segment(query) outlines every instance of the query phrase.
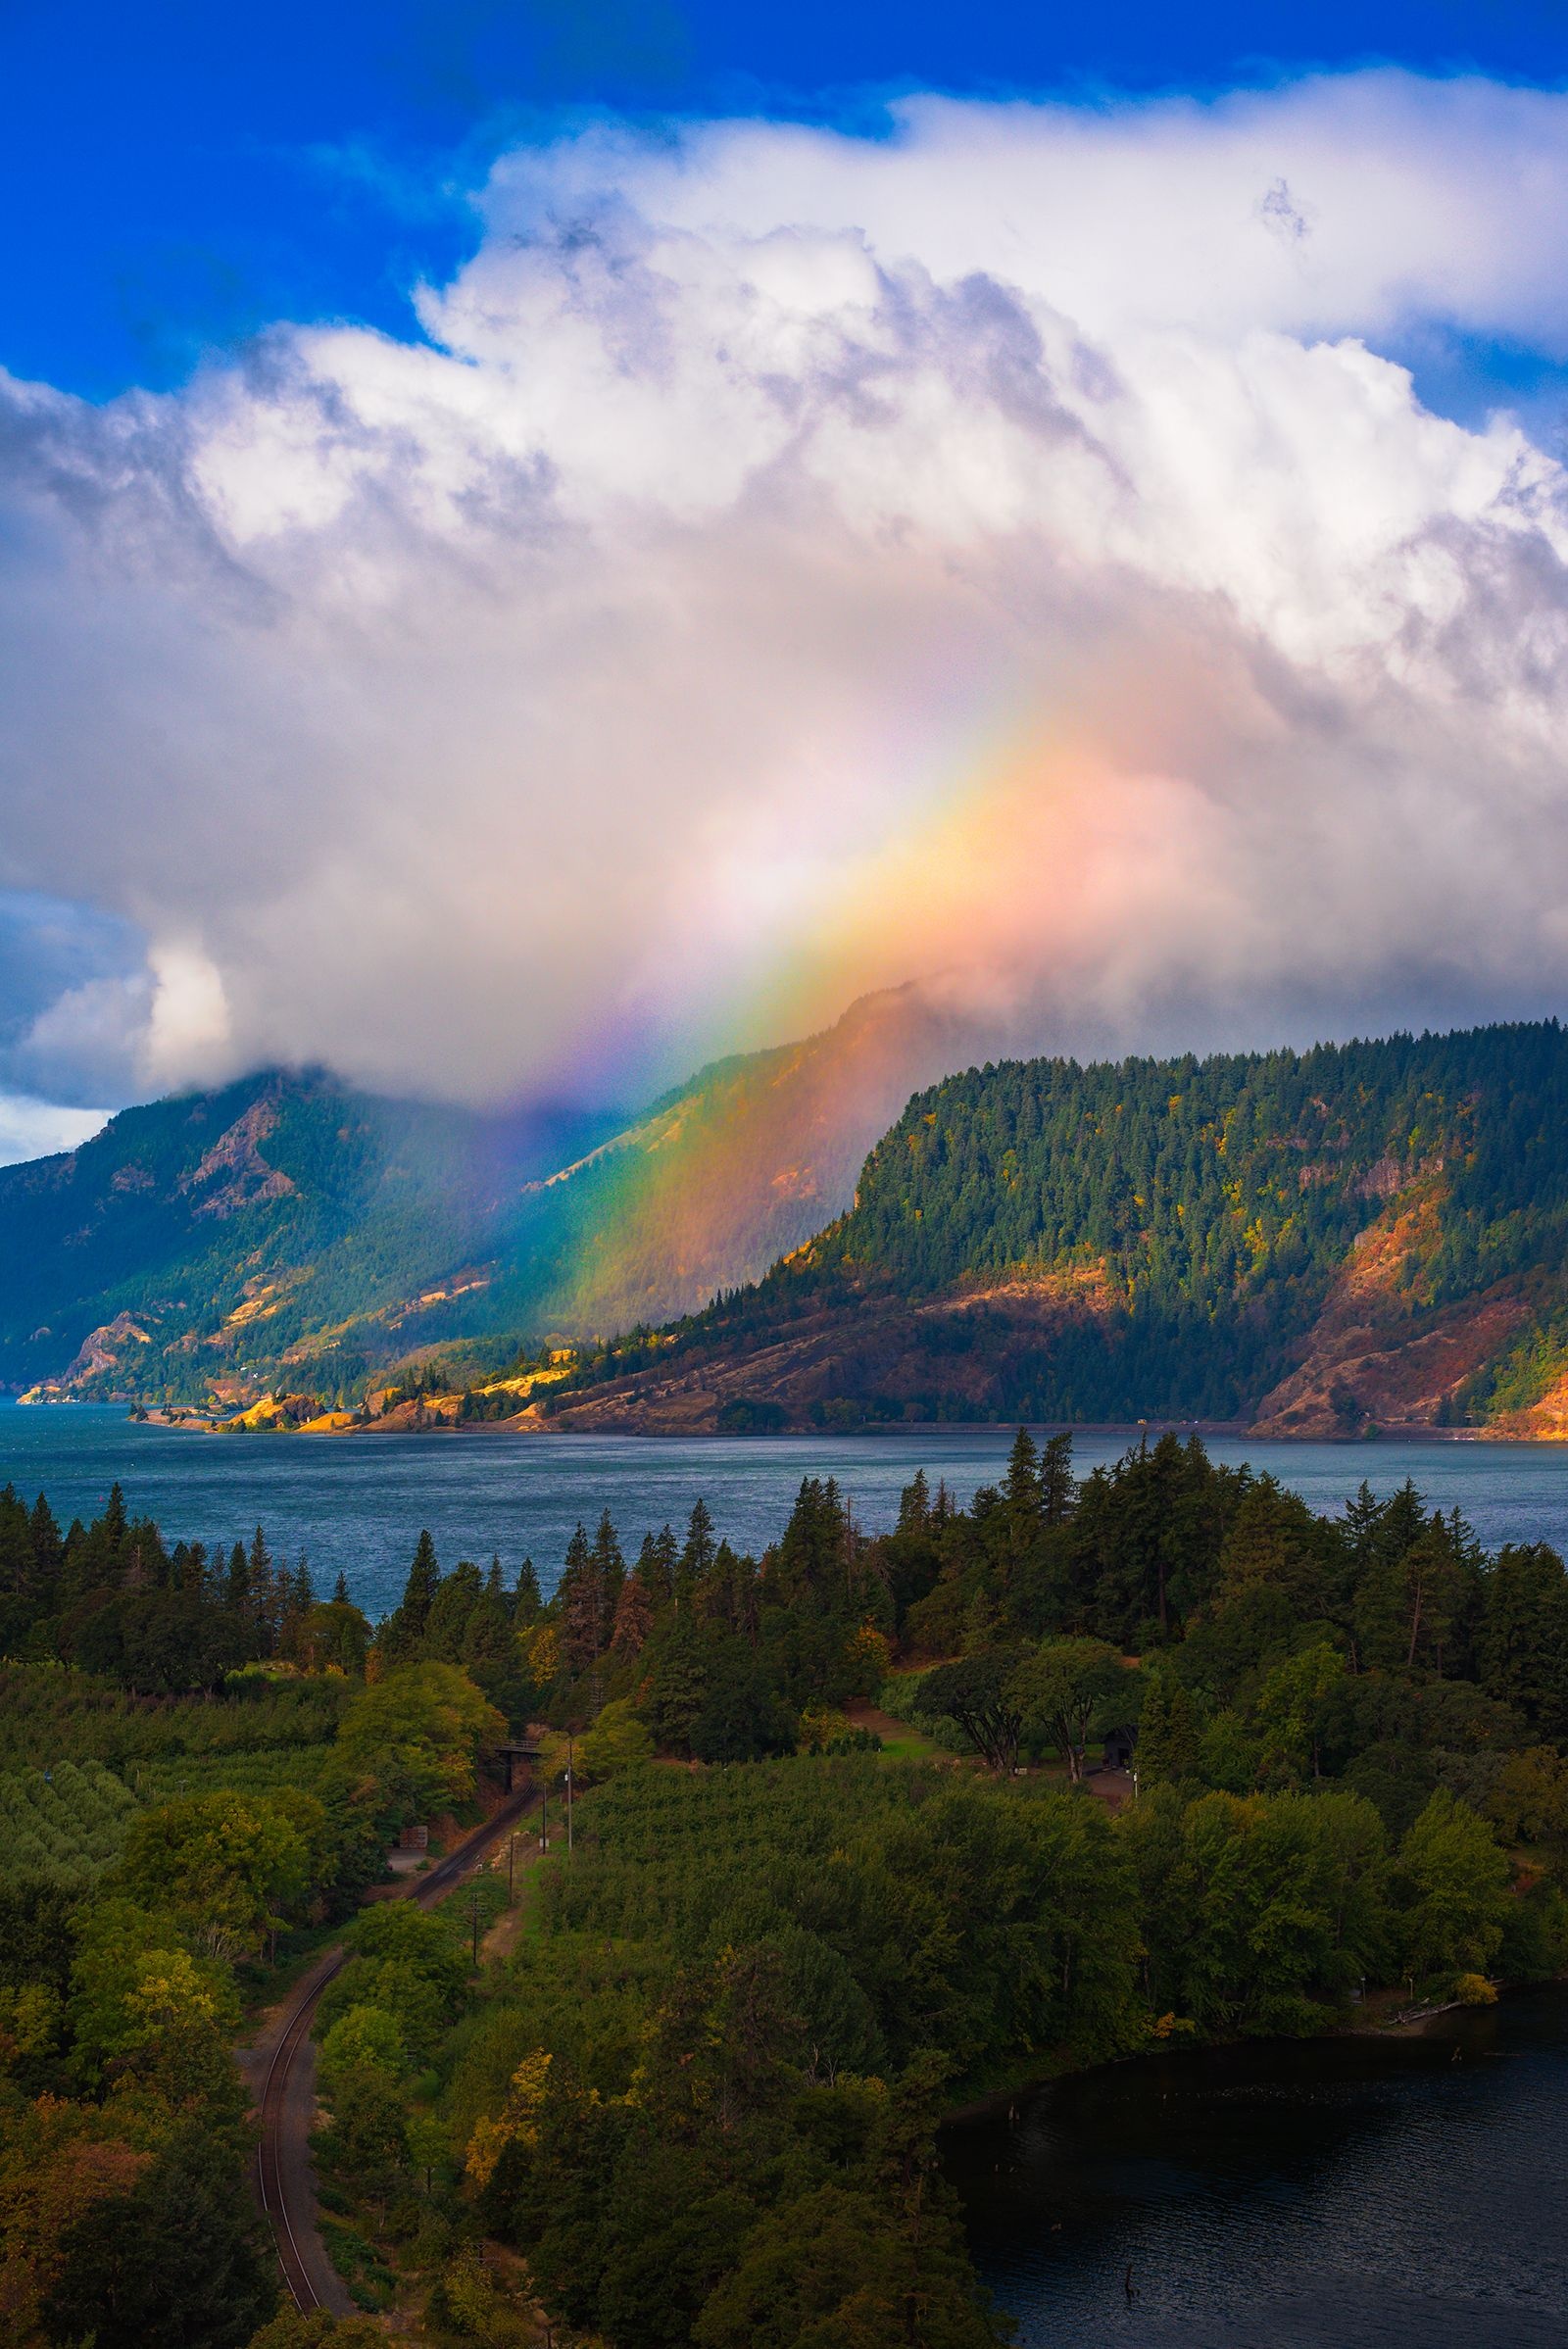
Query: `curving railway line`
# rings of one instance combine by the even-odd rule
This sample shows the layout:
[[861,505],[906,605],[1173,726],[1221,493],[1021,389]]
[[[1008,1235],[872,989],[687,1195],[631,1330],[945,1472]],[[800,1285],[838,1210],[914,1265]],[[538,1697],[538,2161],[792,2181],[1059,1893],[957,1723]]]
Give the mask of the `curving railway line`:
[[[283,2276],[296,2307],[305,2313],[320,2308],[340,2317],[355,2314],[352,2298],[329,2259],[318,2228],[309,2142],[315,2105],[315,2063],[310,2035],[318,2001],[346,1961],[349,1953],[341,1945],[325,1952],[300,1982],[253,2059],[260,2126],[255,2166],[257,2197],[271,2228]],[[520,1786],[486,1820],[417,1881],[407,1895],[422,1908],[433,1905],[476,1865],[490,1845],[521,1818],[530,1790]]]

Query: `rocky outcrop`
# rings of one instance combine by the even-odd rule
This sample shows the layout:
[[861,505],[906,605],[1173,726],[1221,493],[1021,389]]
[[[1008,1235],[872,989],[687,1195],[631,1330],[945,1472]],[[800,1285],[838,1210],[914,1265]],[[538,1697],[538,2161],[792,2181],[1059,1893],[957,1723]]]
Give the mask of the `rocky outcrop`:
[[1527,1316],[1527,1306],[1508,1284],[1442,1309],[1423,1302],[1422,1274],[1438,1241],[1440,1198],[1435,1177],[1416,1193],[1394,1198],[1382,1215],[1359,1235],[1311,1330],[1302,1361],[1258,1405],[1252,1432],[1265,1437],[1341,1438],[1376,1427],[1433,1425],[1470,1378],[1505,1346]]
[[180,1190],[198,1197],[193,1210],[197,1216],[223,1218],[253,1205],[291,1195],[296,1188],[290,1177],[265,1160],[260,1146],[276,1127],[278,1112],[274,1101],[265,1097],[255,1101],[220,1138],[181,1182]]
[[111,1321],[90,1332],[56,1384],[63,1390],[75,1389],[121,1368],[132,1347],[149,1346],[152,1333],[126,1312],[122,1312]]

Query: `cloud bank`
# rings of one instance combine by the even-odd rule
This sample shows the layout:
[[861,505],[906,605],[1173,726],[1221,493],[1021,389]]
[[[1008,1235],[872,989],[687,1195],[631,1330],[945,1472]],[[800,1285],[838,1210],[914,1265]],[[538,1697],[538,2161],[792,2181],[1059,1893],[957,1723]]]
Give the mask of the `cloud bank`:
[[171,396],[87,407],[43,387],[0,380],[0,888],[24,906],[67,898],[140,949],[62,984],[0,1038],[0,1080],[83,1101],[207,1078],[264,1059],[323,1059],[359,1082],[483,1100],[517,1095],[633,1100],[703,1055],[831,1018],[856,992],[915,977],[971,1000],[1022,1043],[1090,1050],[1241,1042],[1559,1008],[1568,998],[1568,486],[1544,430],[1484,402],[1463,421],[1424,408],[1401,357],[1438,348],[1568,362],[1568,99],[1376,73],[1221,101],[1096,108],[908,100],[873,137],[762,122],[708,122],[658,137],[603,123],[501,160],[479,195],[479,249],[452,283],[420,292],[424,343],[285,324]]

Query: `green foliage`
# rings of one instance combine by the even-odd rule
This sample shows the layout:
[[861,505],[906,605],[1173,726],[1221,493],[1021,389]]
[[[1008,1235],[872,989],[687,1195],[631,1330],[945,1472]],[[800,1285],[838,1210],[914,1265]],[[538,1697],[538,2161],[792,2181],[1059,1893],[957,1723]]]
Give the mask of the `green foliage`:
[[[914,1097],[864,1163],[852,1210],[757,1283],[665,1332],[584,1356],[565,1390],[655,1364],[663,1378],[685,1352],[735,1358],[775,1345],[795,1321],[835,1313],[830,1370],[797,1385],[791,1411],[822,1425],[944,1418],[1091,1421],[1246,1417],[1296,1364],[1332,1281],[1392,1199],[1417,1214],[1410,1242],[1383,1307],[1395,1339],[1426,1312],[1514,1283],[1531,1309],[1521,1334],[1444,1414],[1483,1416],[1536,1399],[1568,1361],[1568,1308],[1562,1271],[1568,1235],[1568,1042],[1555,1021],[1258,1054],[1089,1064],[1048,1058],[968,1069]],[[1046,1283],[1058,1307],[1050,1317],[1020,1316],[982,1292],[1017,1280]],[[963,1310],[886,1315],[945,1296],[961,1298]],[[1345,1433],[1364,1423],[1355,1395],[1341,1388]]]
[[1417,1981],[1429,1981],[1459,1972],[1486,1972],[1501,1945],[1509,1903],[1509,1866],[1489,1826],[1447,1789],[1439,1788],[1410,1828],[1399,1848],[1399,1869],[1409,1893],[1402,1925],[1402,1960]]
[[507,1724],[458,1666],[428,1660],[398,1666],[357,1694],[344,1717],[336,1745],[342,1763],[370,1770],[388,1792],[423,1811],[469,1796],[473,1790],[478,1753],[504,1741]]
[[1123,1716],[1129,1705],[1126,1678],[1117,1651],[1102,1641],[1090,1639],[1061,1639],[1044,1641],[1023,1660],[1007,1682],[1007,1697],[1027,1729],[1054,1743],[1074,1782],[1082,1778],[1087,1737],[1101,1716]]
[[100,1763],[64,1761],[49,1772],[34,1770],[0,1779],[0,1876],[41,1879],[65,1886],[85,1887],[118,1862],[136,1801],[123,1783]]
[[247,1796],[225,1790],[178,1798],[141,1813],[127,1833],[122,1874],[131,1896],[168,1905],[219,1950],[255,1949],[281,1921],[281,1913],[301,1902],[311,1883],[311,1846],[293,1807],[281,1796]]
[[617,1700],[603,1707],[592,1727],[576,1744],[577,1768],[583,1784],[590,1786],[610,1781],[653,1757],[655,1746],[653,1737],[625,1700]]
[[243,1372],[262,1379],[278,1370],[327,1399],[420,1340],[447,1334],[441,1301],[388,1329],[382,1310],[443,1285],[440,1276],[506,1246],[514,1219],[495,1204],[530,1176],[551,1173],[604,1130],[527,1133],[466,1110],[357,1095],[322,1072],[266,1071],[221,1089],[125,1110],[73,1155],[0,1170],[0,1375],[18,1385],[62,1373],[87,1334],[125,1316],[130,1328],[99,1389],[206,1402],[209,1380]]
[[141,1767],[155,1770],[177,1760],[202,1765],[218,1757],[326,1748],[352,1691],[342,1683],[272,1681],[221,1701],[141,1701],[108,1681],[51,1665],[0,1664],[0,1764],[8,1770],[28,1766],[50,1767],[57,1758],[102,1761],[120,1770],[134,1786]]
[[[15,1767],[0,1784],[0,1822],[28,1867],[0,1879],[0,2181],[18,2212],[0,2245],[6,2307],[79,2324],[95,2290],[168,2328],[147,2258],[166,2241],[167,2194],[196,2126],[228,2216],[212,2224],[226,2309],[202,2322],[253,2328],[231,1961],[253,1962],[271,1933],[349,1907],[396,1817],[466,1797],[506,1720],[466,1670],[478,1651],[579,1741],[577,1849],[543,1862],[511,1961],[473,1965],[476,1938],[506,1895],[492,1877],[428,1915],[403,1900],[367,1908],[320,2006],[323,2171],[337,2205],[360,2216],[334,2237],[362,2297],[388,2298],[387,2240],[431,2277],[431,2322],[512,2335],[524,2321],[504,2278],[469,2256],[478,2226],[521,2251],[552,2321],[621,2348],[813,2338],[895,2345],[917,2311],[921,2339],[972,2349],[996,2338],[932,2165],[931,2130],[945,2101],[1029,2069],[1103,2060],[1170,2036],[1319,2030],[1360,1986],[1481,1999],[1494,1977],[1545,1978],[1568,1966],[1568,1779],[1562,1701],[1568,1574],[1544,1546],[1485,1555],[1459,1518],[1432,1515],[1412,1486],[1320,1521],[1278,1485],[1167,1437],[1075,1484],[1067,1442],[1018,1436],[1004,1480],[965,1509],[916,1477],[889,1536],[867,1537],[830,1481],[806,1479],[777,1541],[756,1559],[735,1553],[700,1503],[684,1534],[649,1534],[629,1570],[609,1518],[573,1537],[569,1580],[550,1603],[419,1545],[397,1638],[375,1643],[368,1685],[229,1675],[212,1701],[153,1700],[55,1663],[13,1668]],[[130,1518],[117,1495],[96,1525],[62,1538],[0,1496],[0,1542],[79,1590],[200,1574],[205,1605],[258,1627],[311,1621],[259,1538],[213,1569]],[[1045,1746],[1087,1776],[1097,1730],[1138,1726],[1139,1798],[1119,1811],[1015,1765]],[[898,1761],[837,1710],[870,1689],[972,1752]],[[651,1767],[654,1744],[709,1767]],[[911,1676],[941,1626],[947,1659]]]

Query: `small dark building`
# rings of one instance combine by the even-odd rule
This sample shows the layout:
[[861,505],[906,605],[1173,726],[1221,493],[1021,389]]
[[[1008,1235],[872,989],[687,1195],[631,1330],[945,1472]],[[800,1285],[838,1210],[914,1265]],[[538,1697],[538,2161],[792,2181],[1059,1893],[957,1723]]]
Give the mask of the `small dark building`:
[[1103,1766],[1108,1769],[1125,1770],[1130,1766],[1136,1742],[1136,1731],[1130,1727],[1118,1727],[1105,1734],[1103,1741]]

